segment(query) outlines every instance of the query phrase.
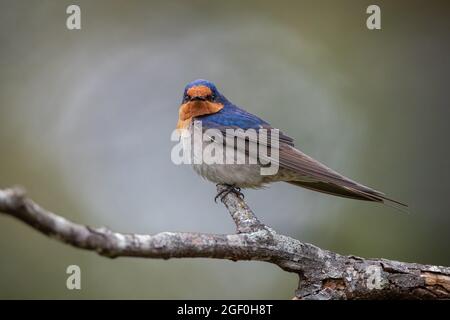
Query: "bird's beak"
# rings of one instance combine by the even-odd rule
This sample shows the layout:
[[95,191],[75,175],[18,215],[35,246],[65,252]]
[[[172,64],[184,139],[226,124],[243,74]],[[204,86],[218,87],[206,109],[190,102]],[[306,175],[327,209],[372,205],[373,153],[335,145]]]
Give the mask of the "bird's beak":
[[195,97],[191,97],[190,100],[191,101],[206,101],[206,98],[203,96],[193,96]]

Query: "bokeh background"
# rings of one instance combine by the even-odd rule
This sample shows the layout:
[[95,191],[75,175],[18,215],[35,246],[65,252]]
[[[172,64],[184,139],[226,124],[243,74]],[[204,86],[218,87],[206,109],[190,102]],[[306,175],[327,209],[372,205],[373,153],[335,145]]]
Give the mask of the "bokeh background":
[[[234,232],[234,226],[224,206],[214,204],[215,186],[198,178],[189,166],[175,166],[170,160],[170,135],[176,124],[178,107],[185,83],[200,77],[212,80],[231,101],[264,118],[293,137],[300,149],[344,174],[410,204],[409,215],[381,205],[331,197],[281,183],[264,190],[246,192],[246,199],[262,221],[280,232],[340,253],[450,266],[449,133],[449,86],[450,74],[448,1],[174,1],[48,1],[0,0],[0,187],[22,184],[39,204],[79,223],[108,227],[121,232],[154,233],[164,231]],[[188,259],[164,261],[126,258],[111,260],[64,245],[40,234],[14,219],[0,214],[0,298],[292,298],[298,278],[268,263]],[[382,31],[370,31],[365,27],[367,5],[377,3],[382,9]],[[82,31],[66,30],[66,7],[70,4],[79,4],[82,16]],[[65,289],[67,265],[78,264],[82,272],[82,291]]]

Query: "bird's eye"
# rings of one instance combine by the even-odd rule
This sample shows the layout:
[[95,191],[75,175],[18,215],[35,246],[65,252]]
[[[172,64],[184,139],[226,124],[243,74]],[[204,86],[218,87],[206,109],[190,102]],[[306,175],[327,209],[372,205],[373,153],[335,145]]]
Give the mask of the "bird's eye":
[[217,96],[213,93],[209,96],[211,101],[214,101],[216,97]]

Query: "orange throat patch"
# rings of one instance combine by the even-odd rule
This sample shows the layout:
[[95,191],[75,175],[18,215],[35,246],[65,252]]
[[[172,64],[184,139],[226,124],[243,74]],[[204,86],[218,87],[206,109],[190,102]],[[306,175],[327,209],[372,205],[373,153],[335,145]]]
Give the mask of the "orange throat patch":
[[176,129],[187,129],[192,121],[193,118],[199,116],[216,113],[223,109],[223,104],[206,101],[195,101],[191,102],[188,102],[180,106],[179,111],[179,117]]

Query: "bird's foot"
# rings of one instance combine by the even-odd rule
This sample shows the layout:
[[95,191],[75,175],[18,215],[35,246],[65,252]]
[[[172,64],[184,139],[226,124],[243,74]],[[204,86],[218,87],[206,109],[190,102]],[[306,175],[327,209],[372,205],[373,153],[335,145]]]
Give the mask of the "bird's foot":
[[234,185],[224,184],[217,184],[217,186],[220,185],[227,187],[216,194],[214,200],[217,204],[217,200],[219,197],[222,202],[223,200],[228,194],[233,193],[239,197],[239,198],[244,199],[245,197],[243,193],[241,192],[241,188],[238,187]]

